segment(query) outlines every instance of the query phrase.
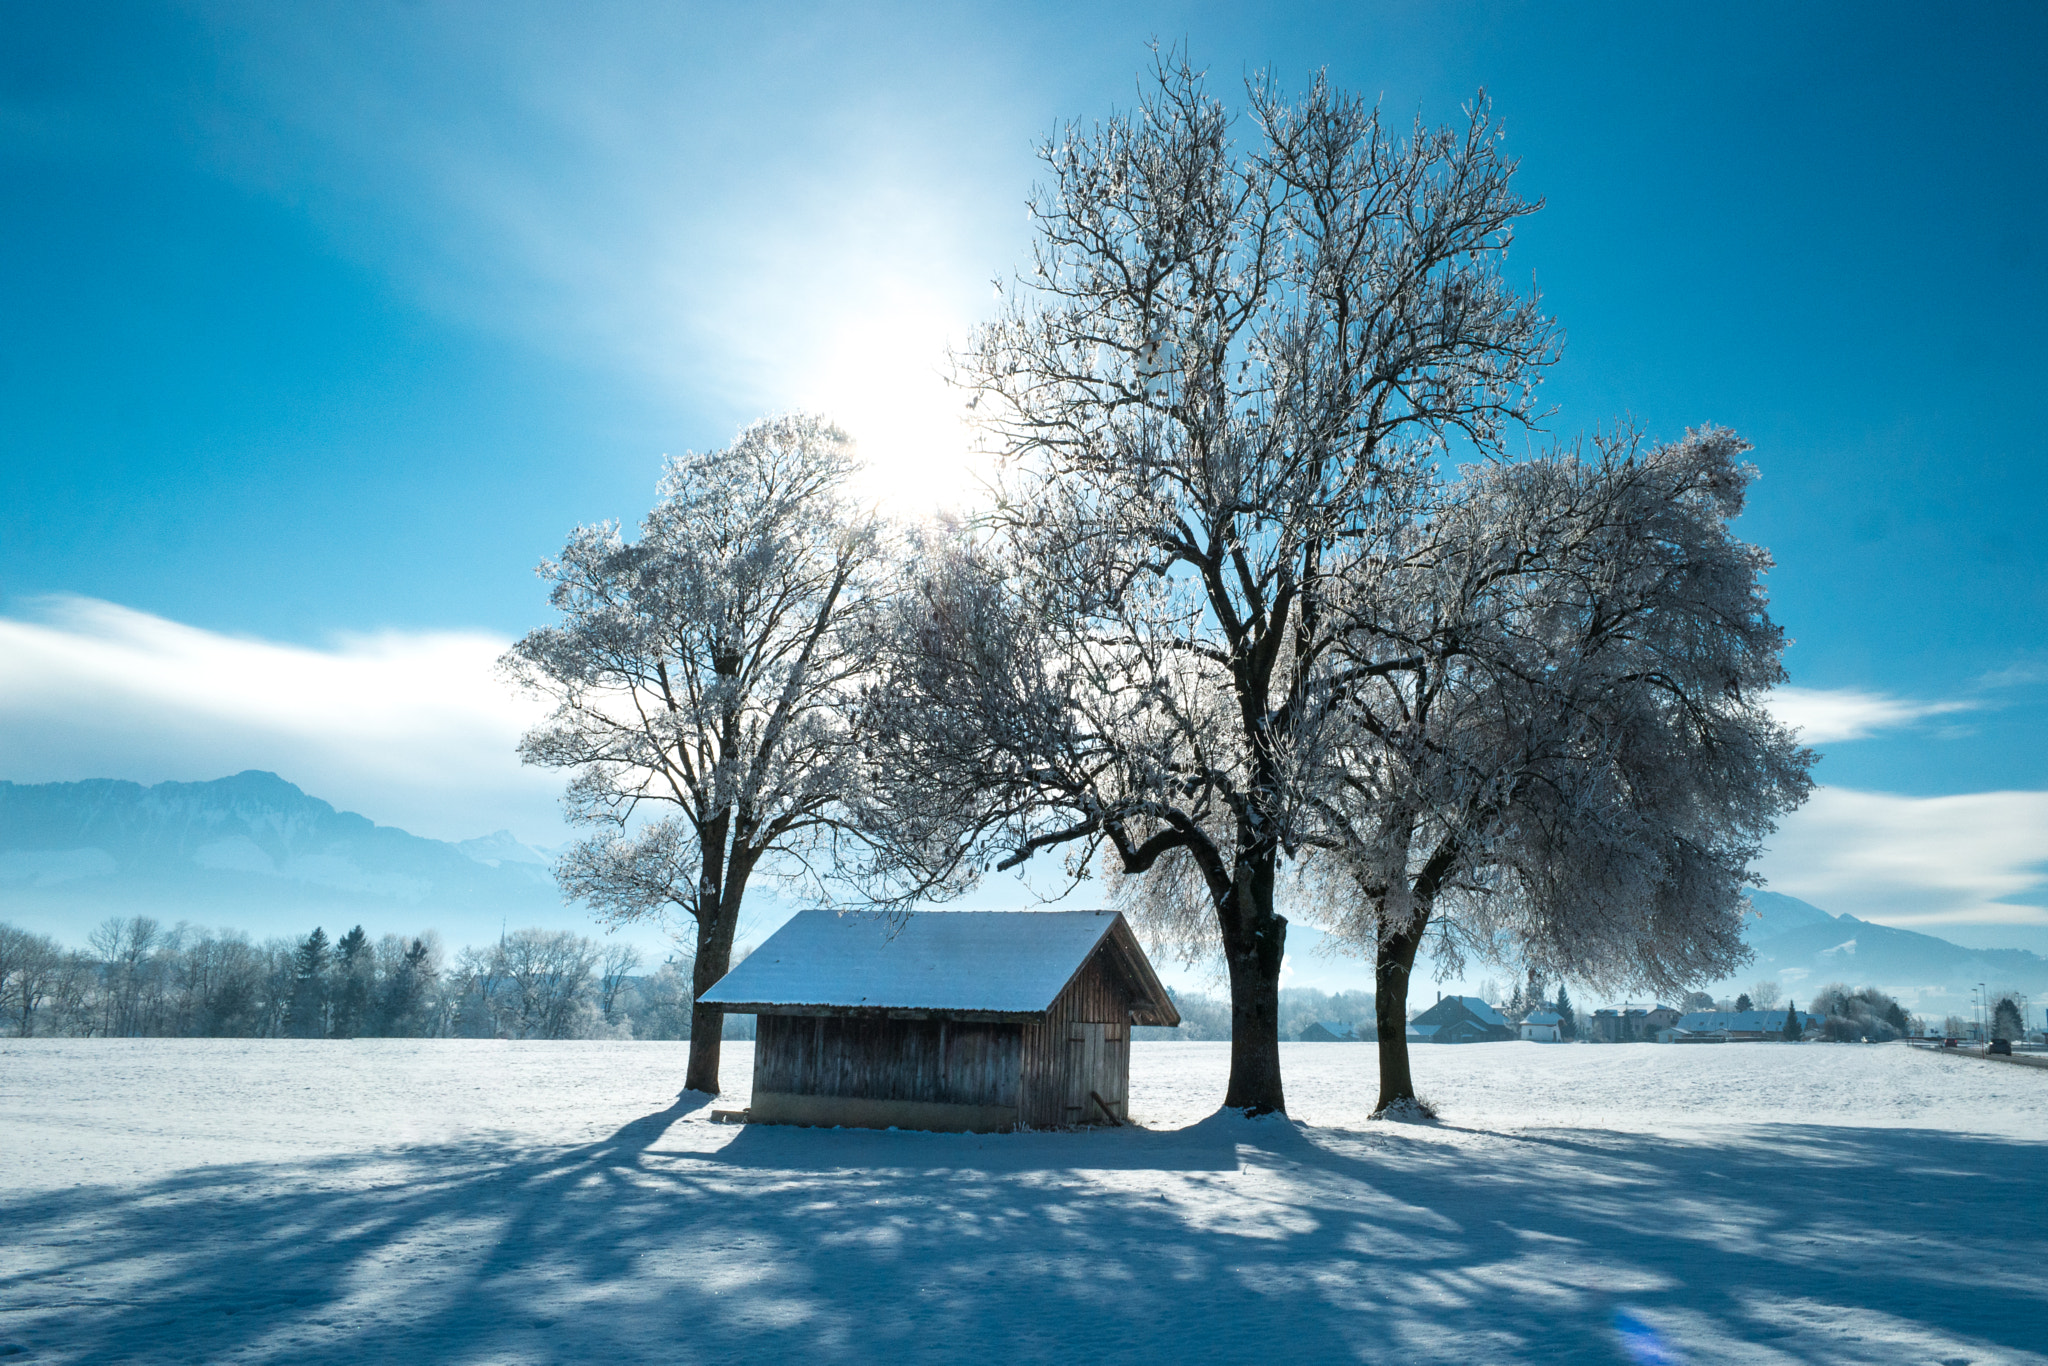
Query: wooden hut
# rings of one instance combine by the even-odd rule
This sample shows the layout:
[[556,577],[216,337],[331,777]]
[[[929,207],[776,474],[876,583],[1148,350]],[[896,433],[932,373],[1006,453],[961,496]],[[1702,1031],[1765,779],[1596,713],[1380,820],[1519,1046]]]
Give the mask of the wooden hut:
[[920,912],[901,919],[813,910],[800,912],[703,996],[704,1003],[758,1016],[750,1122],[982,1132],[1126,1122],[1132,1024],[1178,1026],[1179,1015],[1122,915],[1115,912]]

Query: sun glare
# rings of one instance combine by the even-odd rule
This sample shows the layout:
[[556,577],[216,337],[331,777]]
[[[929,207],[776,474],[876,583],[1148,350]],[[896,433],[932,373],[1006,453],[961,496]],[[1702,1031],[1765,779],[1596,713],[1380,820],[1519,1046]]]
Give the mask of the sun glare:
[[978,503],[989,463],[975,453],[966,395],[947,382],[947,347],[961,343],[968,330],[968,322],[943,308],[936,299],[905,290],[883,296],[872,306],[844,319],[823,351],[816,377],[803,393],[802,404],[832,416],[856,438],[867,466],[862,491],[896,515],[917,516]]

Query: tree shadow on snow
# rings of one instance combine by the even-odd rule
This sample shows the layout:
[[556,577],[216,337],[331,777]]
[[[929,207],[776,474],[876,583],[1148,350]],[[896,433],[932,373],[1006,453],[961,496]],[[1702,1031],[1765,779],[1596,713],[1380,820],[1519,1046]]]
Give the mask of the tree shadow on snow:
[[2023,1271],[2048,1251],[2038,1219],[2048,1181],[2040,1145],[1977,1136],[1788,1125],[1690,1141],[1615,1133],[1331,1130],[1221,1115],[1184,1130],[980,1136],[710,1125],[695,1095],[588,1145],[535,1151],[483,1140],[279,1165],[251,1163],[186,1171],[160,1181],[0,1197],[7,1238],[0,1341],[29,1349],[18,1360],[472,1361],[1045,1361],[1097,1356],[1190,1361],[2024,1360],[2048,1301]]

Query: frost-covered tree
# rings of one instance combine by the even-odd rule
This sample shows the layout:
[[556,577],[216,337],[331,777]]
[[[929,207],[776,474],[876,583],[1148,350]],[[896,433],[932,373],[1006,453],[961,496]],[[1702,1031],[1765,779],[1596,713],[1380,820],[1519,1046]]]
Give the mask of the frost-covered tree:
[[260,1032],[269,962],[267,953],[238,932],[226,931],[218,933],[196,932],[182,937],[174,968],[177,990],[175,1020],[163,1031],[171,1036],[248,1037]]
[[1380,1113],[1412,1106],[1414,1095],[1402,1018],[1414,964],[1426,940],[1454,966],[1464,952],[1519,960],[1598,986],[1680,991],[1688,981],[1723,975],[1748,956],[1739,934],[1748,866],[1779,815],[1805,798],[1813,758],[1764,708],[1767,691],[1781,680],[1782,631],[1770,620],[1761,580],[1769,557],[1732,533],[1754,471],[1740,462],[1747,447],[1725,430],[1702,430],[1660,447],[1625,436],[1544,458],[1478,465],[1442,485],[1390,554],[1355,562],[1340,648],[1368,685],[1353,689],[1332,717],[1347,743],[1319,751],[1329,781],[1308,784],[1327,825],[1308,831],[1326,929],[1375,953],[1381,1060]]
[[641,978],[635,983],[632,1025],[635,1039],[672,1040],[689,1038],[691,1030],[691,987],[693,972],[689,961],[665,960],[654,973]]
[[608,1025],[616,1024],[625,1007],[624,997],[631,975],[642,963],[637,949],[623,941],[612,941],[601,950],[597,968],[599,980],[597,1001],[599,1012]]
[[[503,660],[512,678],[555,704],[552,715],[520,745],[525,762],[571,770],[566,802],[572,820],[595,830],[559,858],[554,871],[563,890],[614,922],[679,912],[695,922],[695,1001],[727,971],[745,893],[757,869],[801,877],[844,826],[839,813],[856,769],[847,705],[870,655],[859,623],[879,580],[881,541],[874,519],[853,507],[845,488],[855,463],[849,438],[824,419],[799,414],[748,426],[728,449],[670,461],[638,540],[627,540],[614,523],[579,528],[557,558],[541,566],[559,622],[525,636]],[[717,1091],[721,1011],[695,1004],[686,1087]]]
[[1350,562],[1384,551],[1411,515],[1427,462],[1455,439],[1490,447],[1533,412],[1532,384],[1554,352],[1554,330],[1535,302],[1505,286],[1499,267],[1517,221],[1535,208],[1509,186],[1513,166],[1482,100],[1459,127],[1389,127],[1374,107],[1319,80],[1297,99],[1256,80],[1240,123],[1183,61],[1160,60],[1134,108],[1093,127],[1072,126],[1040,149],[1051,182],[1031,202],[1036,256],[1001,317],[975,337],[959,369],[1004,468],[996,508],[972,534],[927,557],[902,620],[907,653],[876,692],[886,718],[874,751],[891,834],[878,866],[914,895],[956,890],[980,872],[1059,852],[1078,876],[1103,857],[1154,934],[1193,948],[1219,945],[1230,983],[1232,1063],[1224,1104],[1256,1112],[1282,1109],[1278,993],[1287,924],[1274,890],[1311,809],[1301,785],[1335,712],[1365,675],[1340,660],[1342,579]]
[[100,1032],[107,1037],[133,1037],[148,1033],[150,1006],[158,987],[160,962],[154,954],[162,941],[162,927],[151,916],[110,917],[87,937],[101,965]]
[[1887,993],[1873,986],[1852,989],[1837,982],[1821,988],[1810,1001],[1810,1009],[1825,1038],[1834,1042],[1865,1040],[1885,1042],[1910,1032],[1912,1022],[1901,1005]]
[[34,1035],[39,1014],[64,974],[67,956],[61,946],[50,937],[0,924],[0,1013],[20,1038]]
[[525,1039],[565,1039],[582,1035],[585,1015],[593,1013],[599,952],[589,939],[568,932],[525,929],[508,934],[496,948],[496,973],[506,986],[499,1020],[513,1037]]

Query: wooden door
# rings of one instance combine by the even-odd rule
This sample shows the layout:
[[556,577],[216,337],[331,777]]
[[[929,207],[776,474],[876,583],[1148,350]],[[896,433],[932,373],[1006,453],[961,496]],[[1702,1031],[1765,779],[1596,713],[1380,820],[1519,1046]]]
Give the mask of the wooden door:
[[1072,1125],[1124,1122],[1127,1118],[1128,1026],[1115,1023],[1075,1022],[1069,1026],[1066,1063],[1065,1124]]

